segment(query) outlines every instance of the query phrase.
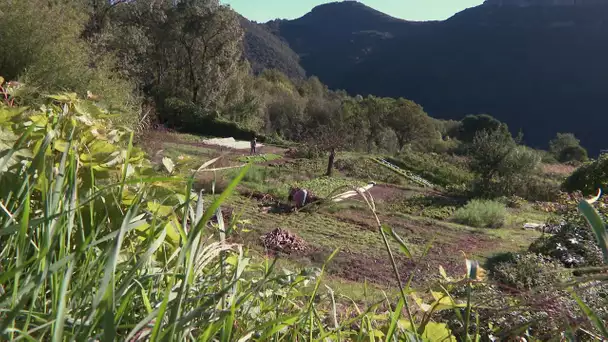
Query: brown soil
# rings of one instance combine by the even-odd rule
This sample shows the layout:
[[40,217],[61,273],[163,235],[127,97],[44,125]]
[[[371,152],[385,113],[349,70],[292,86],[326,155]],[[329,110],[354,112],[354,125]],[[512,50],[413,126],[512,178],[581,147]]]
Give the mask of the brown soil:
[[381,184],[375,186],[369,190],[370,195],[371,194],[375,201],[382,201],[386,202],[406,197],[410,197],[421,193],[421,192],[414,190],[402,188],[398,186],[394,185],[386,184]]
[[[493,242],[492,238],[479,233],[458,230],[445,226],[437,225],[431,221],[427,223],[409,221],[403,218],[380,215],[381,222],[395,229],[402,237],[406,239],[406,243],[418,246],[421,250],[431,239],[435,239],[427,255],[421,259],[419,255],[414,255],[414,260],[408,259],[397,250],[392,250],[396,258],[399,271],[404,282],[414,271],[414,284],[422,285],[437,278],[439,274],[439,266],[443,267],[450,276],[462,276],[465,271],[464,251],[469,258],[484,251],[491,250]],[[379,284],[394,284],[395,279],[389,256],[378,258],[363,254],[351,253],[340,253],[329,267],[334,275],[353,281],[360,281],[367,279],[371,282]],[[378,231],[377,221],[367,212],[352,210],[343,210],[332,215],[338,219],[368,230]]]

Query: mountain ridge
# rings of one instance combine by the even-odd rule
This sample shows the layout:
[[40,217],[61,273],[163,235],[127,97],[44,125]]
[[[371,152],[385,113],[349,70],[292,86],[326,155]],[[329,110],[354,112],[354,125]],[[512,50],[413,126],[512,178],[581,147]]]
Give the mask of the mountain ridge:
[[603,0],[598,4],[587,3],[583,6],[547,5],[517,6],[498,6],[491,0],[481,5],[464,10],[443,21],[416,22],[393,18],[358,2],[341,2],[319,5],[302,17],[292,20],[273,21],[263,25],[280,38],[299,56],[299,63],[309,76],[316,75],[332,89],[343,89],[352,94],[403,97],[419,102],[434,118],[459,119],[468,114],[488,113],[507,123],[514,132],[522,129],[530,145],[542,147],[558,132],[574,132],[593,153],[605,147],[601,139],[603,125],[608,125],[608,118],[604,113],[603,99],[608,97],[608,45],[608,7]]

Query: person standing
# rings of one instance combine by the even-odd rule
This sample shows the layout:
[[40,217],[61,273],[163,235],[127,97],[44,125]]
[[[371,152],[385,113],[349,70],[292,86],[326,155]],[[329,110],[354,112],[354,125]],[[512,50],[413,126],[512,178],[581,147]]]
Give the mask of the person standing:
[[251,149],[250,154],[253,155],[256,153],[257,142],[257,138],[255,137],[254,137],[251,142]]

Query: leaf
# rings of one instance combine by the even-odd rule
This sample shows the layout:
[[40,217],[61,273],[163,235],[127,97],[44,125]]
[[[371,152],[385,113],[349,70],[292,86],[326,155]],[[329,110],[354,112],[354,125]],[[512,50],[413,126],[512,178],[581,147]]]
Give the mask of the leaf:
[[409,258],[412,258],[412,255],[409,250],[404,240],[395,232],[393,228],[383,225],[382,228],[384,231],[390,233],[393,238],[398,242],[400,249],[403,253],[403,254]]
[[577,294],[570,289],[570,293],[586,316],[590,321],[598,330],[602,335],[604,337],[608,337],[608,331],[603,320],[597,316],[595,312],[583,302]]
[[439,271],[440,275],[444,278],[442,279],[448,280],[448,277],[446,272],[444,268],[440,265],[439,267]]
[[596,236],[597,242],[603,254],[605,264],[608,264],[608,235],[605,224],[599,215],[596,209],[587,201],[584,200],[579,203],[578,208],[586,219],[589,224],[593,230]]
[[[433,322],[429,322],[426,326],[424,331],[422,335],[422,341],[427,342],[433,342],[437,341],[448,342],[456,342],[457,340],[452,334],[446,324],[442,323]],[[403,319],[399,321],[399,326],[403,329],[408,331],[412,331],[411,324],[408,320]]]
[[68,146],[68,142],[64,140],[58,139],[54,141],[54,148],[58,151],[63,153],[64,152],[65,152]]
[[171,174],[173,172],[175,165],[173,161],[169,158],[168,157],[164,157],[162,160],[162,162],[167,171]]
[[390,341],[391,341],[396,330],[401,313],[405,304],[403,298],[404,297],[400,297],[397,306],[395,310],[391,315],[391,322],[388,330],[387,333],[385,341],[389,342]]
[[5,80],[4,78],[0,76],[0,86],[2,86],[4,84]]

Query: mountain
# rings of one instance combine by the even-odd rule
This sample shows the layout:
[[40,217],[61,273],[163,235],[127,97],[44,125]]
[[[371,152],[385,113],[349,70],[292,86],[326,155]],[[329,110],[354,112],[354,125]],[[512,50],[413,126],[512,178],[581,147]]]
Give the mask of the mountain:
[[463,11],[444,21],[414,22],[394,18],[355,1],[346,1],[318,6],[299,19],[270,22],[266,26],[284,41],[300,56],[300,63],[308,75],[316,75],[331,88],[344,89],[352,94],[405,97],[420,103],[433,117],[458,119],[467,114],[488,113],[507,123],[514,132],[523,130],[527,144],[542,147],[558,132],[574,132],[593,153],[605,147],[603,128],[608,126],[607,106],[608,92],[608,0],[487,0],[484,4]]
[[270,31],[269,27],[250,21],[243,17],[240,17],[240,23],[245,33],[244,44],[244,53],[254,72],[258,73],[265,69],[278,69],[291,78],[295,79],[304,78],[306,73],[299,62],[299,56],[289,46],[284,40]]

